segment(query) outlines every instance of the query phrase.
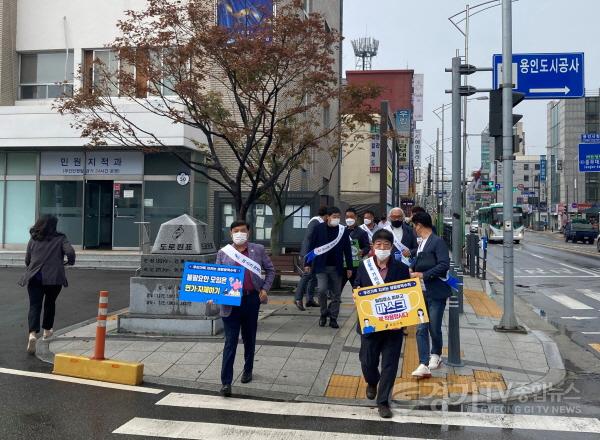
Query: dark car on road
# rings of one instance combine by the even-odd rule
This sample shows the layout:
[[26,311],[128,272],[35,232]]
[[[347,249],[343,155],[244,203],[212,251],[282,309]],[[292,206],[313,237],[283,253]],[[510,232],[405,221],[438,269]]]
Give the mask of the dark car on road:
[[585,243],[593,244],[595,239],[596,233],[591,223],[583,222],[570,222],[565,225],[564,234],[566,242],[571,241],[574,243],[581,241]]

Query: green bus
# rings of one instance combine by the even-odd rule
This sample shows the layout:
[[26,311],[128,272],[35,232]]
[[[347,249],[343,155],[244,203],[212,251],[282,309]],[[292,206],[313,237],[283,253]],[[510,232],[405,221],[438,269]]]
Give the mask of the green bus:
[[[479,233],[480,236],[486,236],[490,242],[493,241],[502,242],[504,230],[503,225],[503,203],[495,203],[487,207],[483,207],[478,209],[477,213]],[[524,228],[523,209],[519,206],[513,206],[513,237],[515,244],[524,239]]]

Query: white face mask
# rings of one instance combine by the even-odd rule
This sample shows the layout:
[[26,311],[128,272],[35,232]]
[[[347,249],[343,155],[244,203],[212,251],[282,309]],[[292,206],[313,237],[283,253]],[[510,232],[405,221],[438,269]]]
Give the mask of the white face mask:
[[377,258],[379,261],[383,261],[390,257],[391,253],[391,250],[377,249],[375,249],[375,254]]
[[363,221],[364,224],[368,226],[369,225],[372,223],[372,220],[367,218],[366,217]]
[[237,245],[242,245],[246,243],[248,238],[248,234],[244,232],[236,232],[232,234],[233,242]]
[[338,218],[330,218],[329,220],[329,224],[331,227],[335,227],[339,226],[340,222],[340,219]]
[[355,219],[350,218],[346,218],[346,220],[345,221],[347,226],[351,226],[350,227],[355,225],[356,221]]

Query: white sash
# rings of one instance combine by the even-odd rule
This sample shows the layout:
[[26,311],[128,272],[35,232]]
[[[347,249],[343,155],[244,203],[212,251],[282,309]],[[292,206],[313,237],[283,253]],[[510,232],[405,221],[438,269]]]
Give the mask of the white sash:
[[384,284],[384,281],[375,262],[374,257],[371,257],[365,260],[364,259],[364,264],[373,286]]
[[324,220],[319,216],[314,216],[316,217],[312,217],[309,221],[309,223],[313,221],[313,220],[317,220],[320,223],[324,223]]
[[363,225],[360,225],[360,228],[365,231],[368,235],[369,237],[369,241],[372,242],[373,237],[373,233],[365,224],[361,224]]
[[344,233],[346,227],[342,225],[338,225],[338,236],[333,241],[316,248],[311,252],[313,252],[315,256],[322,255],[326,253],[332,249],[338,244],[342,237]]
[[406,249],[410,251],[410,249],[408,249],[394,233],[392,228],[393,227],[389,226],[384,229],[386,229],[391,232],[394,238],[394,246],[401,252]]
[[262,274],[262,267],[256,262],[250,258],[237,251],[230,243],[221,249],[221,250],[233,260],[244,267],[260,277]]

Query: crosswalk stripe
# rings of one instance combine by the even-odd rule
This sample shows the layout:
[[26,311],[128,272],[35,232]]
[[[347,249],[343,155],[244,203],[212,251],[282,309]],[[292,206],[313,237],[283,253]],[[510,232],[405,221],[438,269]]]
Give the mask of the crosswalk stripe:
[[265,439],[272,440],[287,440],[291,439],[300,440],[346,440],[425,440],[417,438],[395,437],[316,431],[239,426],[198,422],[165,420],[142,418],[135,418],[113,431],[113,434],[137,435],[146,437],[157,437],[177,439],[202,440],[238,439],[253,440]]
[[419,410],[394,409],[394,419],[381,419],[375,408],[299,402],[275,402],[229,398],[196,394],[170,393],[159,401],[156,405],[241,412],[248,413],[290,416],[321,417],[383,422],[406,423],[510,429],[528,429],[544,431],[566,431],[600,433],[600,420],[595,418],[509,414],[470,413],[466,412],[446,412]]
[[577,289],[578,291],[582,293],[586,296],[596,301],[600,302],[600,293],[596,293],[594,292],[590,289]]
[[550,298],[568,308],[574,310],[593,310],[593,307],[591,307],[566,295],[551,295]]

